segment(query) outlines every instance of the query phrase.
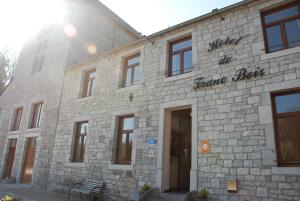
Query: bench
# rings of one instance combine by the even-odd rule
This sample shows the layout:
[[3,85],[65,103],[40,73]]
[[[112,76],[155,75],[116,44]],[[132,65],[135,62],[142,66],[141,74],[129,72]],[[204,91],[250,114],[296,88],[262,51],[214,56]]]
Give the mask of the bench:
[[88,195],[88,198],[91,199],[93,195],[97,195],[98,199],[99,198],[101,194],[104,187],[104,183],[99,181],[91,180],[83,180],[82,182],[74,183],[69,189],[68,195],[68,199],[69,201],[70,193],[72,192],[76,192],[80,193],[81,198],[82,198],[82,194],[84,194]]

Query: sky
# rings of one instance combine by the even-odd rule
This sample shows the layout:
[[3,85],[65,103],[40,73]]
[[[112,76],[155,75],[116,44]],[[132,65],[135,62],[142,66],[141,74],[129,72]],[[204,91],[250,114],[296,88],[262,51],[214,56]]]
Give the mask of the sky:
[[[147,0],[99,0],[103,3],[129,24],[144,35],[148,35],[188,20],[210,12],[215,8],[221,8],[238,2],[242,0]],[[41,28],[45,24],[54,22],[58,22],[63,19],[64,11],[61,0],[0,0],[0,48],[6,46],[13,49],[20,50],[23,44]]]
[[145,35],[149,35],[172,26],[191,19],[210,12],[216,8],[221,8],[242,1],[240,0],[148,0],[150,1],[142,0],[99,0],[108,7],[129,24],[138,31]]

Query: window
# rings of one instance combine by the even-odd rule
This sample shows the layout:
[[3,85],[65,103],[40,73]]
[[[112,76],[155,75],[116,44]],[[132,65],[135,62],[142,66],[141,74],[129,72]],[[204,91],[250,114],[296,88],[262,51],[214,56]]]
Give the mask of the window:
[[46,38],[40,41],[39,42],[37,48],[36,55],[33,68],[32,71],[33,73],[41,71],[44,61],[44,57],[46,48],[47,48],[48,40],[47,35]]
[[277,93],[272,94],[273,110],[276,143],[277,147],[278,162],[279,166],[300,166],[300,90],[292,90],[294,91],[289,91]]
[[85,149],[86,139],[88,127],[88,122],[78,122],[76,125],[76,130],[74,142],[73,149],[73,153],[72,162],[83,162],[84,160]]
[[29,126],[29,128],[38,128],[40,125],[40,120],[43,104],[44,103],[37,103],[32,106],[31,116],[31,120]]
[[87,97],[92,95],[94,82],[95,82],[96,73],[96,69],[86,72],[84,84],[83,93],[83,97]]
[[130,86],[135,84],[139,81],[141,76],[140,63],[140,54],[136,54],[125,59],[125,63],[123,71],[122,86],[123,87],[125,87]]
[[295,47],[300,45],[300,2],[296,0],[296,2],[279,7],[262,13],[262,18],[264,34],[266,50],[268,53],[278,51],[284,49]]
[[134,117],[133,115],[129,115],[127,116],[123,116],[118,118],[118,130],[117,139],[116,158],[116,163],[121,164],[129,164],[131,163],[132,143],[133,136],[134,122]]
[[192,40],[191,36],[169,43],[169,62],[168,75],[169,77],[174,76],[192,71]]
[[18,108],[16,109],[15,110],[13,116],[11,127],[11,131],[15,131],[19,130],[19,128],[21,120],[23,109],[24,108]]

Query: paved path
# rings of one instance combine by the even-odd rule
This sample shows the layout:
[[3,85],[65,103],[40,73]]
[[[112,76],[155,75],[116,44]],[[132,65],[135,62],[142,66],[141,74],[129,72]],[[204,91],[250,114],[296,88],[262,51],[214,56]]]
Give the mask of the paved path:
[[[31,185],[15,184],[1,184],[0,182],[0,195],[6,193],[12,193],[22,198],[22,201],[67,201],[67,197],[66,195],[56,194],[44,191],[38,190],[32,186]],[[73,195],[70,199],[69,201],[79,201],[80,199],[76,197],[78,195]],[[81,200],[85,201],[86,199]]]

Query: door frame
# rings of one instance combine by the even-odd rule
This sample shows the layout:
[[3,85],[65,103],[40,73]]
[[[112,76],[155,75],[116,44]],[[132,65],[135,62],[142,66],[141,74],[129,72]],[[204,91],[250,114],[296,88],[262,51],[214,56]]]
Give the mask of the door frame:
[[157,173],[156,174],[156,184],[159,188],[161,192],[165,191],[165,190],[169,189],[169,176],[170,146],[171,112],[176,110],[185,109],[192,109],[192,126],[191,141],[192,139],[191,146],[191,159],[190,182],[190,191],[197,190],[197,166],[198,162],[197,151],[198,142],[197,129],[197,99],[187,100],[179,101],[164,103],[160,105],[159,118],[158,143]]

